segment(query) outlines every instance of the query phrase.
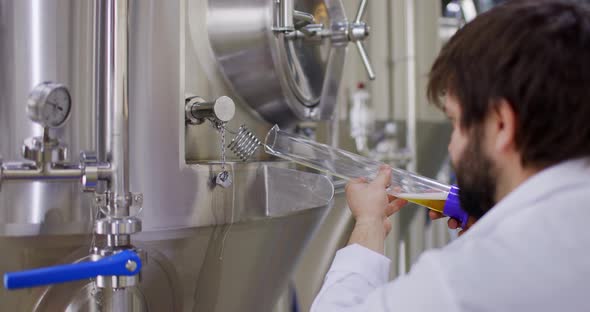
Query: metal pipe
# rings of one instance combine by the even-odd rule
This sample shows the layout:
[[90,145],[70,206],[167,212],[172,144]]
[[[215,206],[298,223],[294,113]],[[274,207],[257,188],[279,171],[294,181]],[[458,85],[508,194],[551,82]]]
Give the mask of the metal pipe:
[[416,108],[417,104],[416,99],[416,82],[415,65],[416,67],[415,43],[414,39],[416,35],[414,27],[415,16],[414,15],[414,0],[405,0],[406,10],[406,17],[405,21],[406,37],[407,76],[406,74],[407,84],[407,103],[408,107],[407,114],[407,141],[406,145],[411,154],[411,159],[407,166],[407,170],[415,172],[417,168],[417,144],[416,133],[417,115]]
[[112,216],[119,217],[128,216],[130,203],[125,199],[129,193],[129,165],[128,114],[129,110],[128,103],[128,24],[129,18],[128,13],[128,0],[104,0],[99,3],[99,16],[97,20],[99,32],[97,38],[98,57],[97,66],[102,67],[97,69],[97,82],[100,88],[96,98],[103,100],[97,103],[99,120],[97,133],[104,138],[103,146],[99,148],[99,162],[110,162],[112,174],[108,188],[120,201],[116,201],[123,204],[112,207]]
[[114,235],[108,234],[110,235],[106,235],[107,239],[107,245],[110,246],[126,246],[130,244],[130,235]]
[[294,6],[292,0],[280,0],[279,7],[279,29],[283,31],[290,31],[294,30],[294,25],[293,16]]
[[394,11],[393,6],[394,8],[393,1],[386,1],[387,19],[386,18],[387,32],[387,54],[388,60],[387,64],[388,68],[388,73],[387,78],[389,86],[388,88],[388,99],[389,103],[388,110],[389,120],[395,120],[395,87],[394,83],[395,79],[394,75],[395,66],[394,37],[396,33],[393,26]]
[[65,180],[79,180],[83,174],[83,169],[79,168],[73,168],[69,169],[63,168],[46,168],[48,169],[38,168],[31,169],[29,168],[3,168],[2,173],[2,179],[7,182],[12,181],[20,181],[24,180],[37,181],[44,181],[49,182],[53,181],[58,182],[62,182]]
[[[54,167],[52,164],[39,168],[30,166],[30,164],[14,164],[2,166],[1,171],[0,181],[34,181],[57,182],[62,182],[65,180],[71,180],[73,181],[81,179],[85,173],[85,166]],[[94,167],[97,172],[98,178],[100,180],[108,180],[112,175],[112,171],[108,165],[104,165],[102,166]]]

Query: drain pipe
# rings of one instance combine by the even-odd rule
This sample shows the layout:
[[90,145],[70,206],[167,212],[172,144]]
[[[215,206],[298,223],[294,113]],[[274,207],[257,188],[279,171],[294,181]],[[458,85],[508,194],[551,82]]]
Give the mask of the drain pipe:
[[[142,194],[130,192],[129,183],[129,121],[128,62],[129,0],[103,0],[97,2],[96,34],[95,41],[96,47],[97,119],[98,161],[111,164],[111,174],[104,193],[96,193],[95,202],[105,216],[101,219],[96,220],[94,230],[95,234],[106,236],[106,246],[94,247],[93,256],[98,259],[115,254],[126,249],[134,250],[129,238],[131,234],[141,231],[141,220],[130,216],[131,207],[142,205]],[[134,285],[139,282],[138,276],[98,276],[97,281],[97,287],[106,287],[121,288]]]

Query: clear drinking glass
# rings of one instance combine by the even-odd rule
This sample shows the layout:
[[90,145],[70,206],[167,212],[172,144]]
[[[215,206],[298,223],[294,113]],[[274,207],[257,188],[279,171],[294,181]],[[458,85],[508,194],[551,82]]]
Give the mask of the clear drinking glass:
[[[375,178],[382,163],[350,152],[313,141],[284,131],[276,125],[268,133],[265,140],[265,151],[270,154],[320,171],[347,180],[363,177],[371,180]],[[397,197],[402,198],[459,220],[465,226],[468,216],[460,207],[458,196],[458,188],[444,184],[439,182],[401,169],[393,168],[392,172],[391,185],[388,189],[389,193]]]

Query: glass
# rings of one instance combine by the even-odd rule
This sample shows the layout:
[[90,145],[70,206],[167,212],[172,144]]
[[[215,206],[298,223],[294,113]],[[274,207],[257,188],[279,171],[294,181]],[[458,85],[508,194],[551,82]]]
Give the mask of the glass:
[[[265,141],[265,151],[270,154],[337,177],[348,180],[355,178],[366,178],[370,180],[374,179],[378,173],[379,167],[386,164],[350,152],[313,141],[284,131],[276,125],[268,132]],[[402,198],[430,209],[458,219],[464,225],[467,220],[467,214],[460,209],[457,188],[398,168],[393,168],[390,186],[387,191],[398,198]]]

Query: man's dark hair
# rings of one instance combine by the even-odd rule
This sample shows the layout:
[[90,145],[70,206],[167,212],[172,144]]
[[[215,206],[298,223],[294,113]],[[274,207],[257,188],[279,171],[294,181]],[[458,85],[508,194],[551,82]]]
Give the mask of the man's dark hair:
[[498,6],[479,16],[459,30],[443,47],[430,72],[427,94],[430,101],[442,107],[442,96],[447,92],[458,99],[462,112],[460,127],[466,130],[479,125],[500,99],[505,99],[510,103],[517,116],[516,145],[522,156],[521,162],[525,166],[545,167],[566,160],[590,155],[590,7],[581,1],[549,0],[514,0]]

